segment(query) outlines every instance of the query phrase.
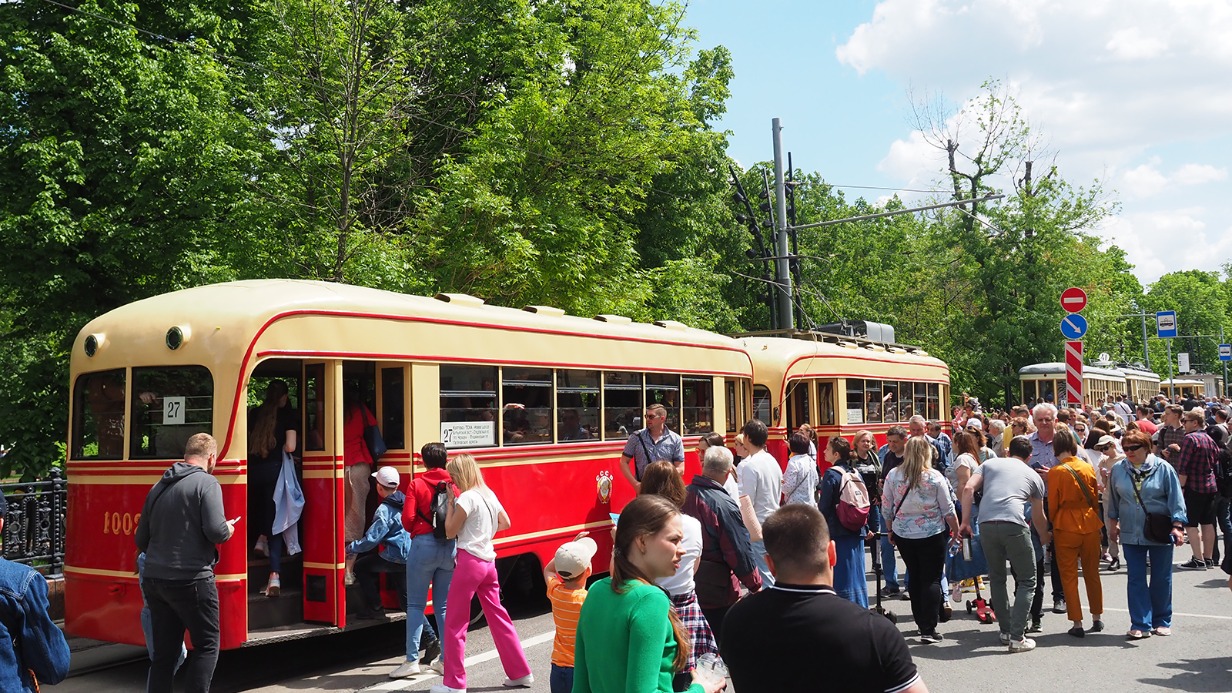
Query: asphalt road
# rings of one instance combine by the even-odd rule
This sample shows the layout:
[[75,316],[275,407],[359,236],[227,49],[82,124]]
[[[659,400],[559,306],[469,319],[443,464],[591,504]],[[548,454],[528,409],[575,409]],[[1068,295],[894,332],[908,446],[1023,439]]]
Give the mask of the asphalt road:
[[[1066,634],[1069,624],[1064,615],[1048,614],[1035,652],[1011,654],[997,642],[997,626],[980,624],[960,606],[950,622],[939,627],[946,640],[934,645],[920,644],[910,620],[909,603],[895,600],[887,603],[899,616],[899,627],[907,637],[914,658],[931,692],[954,692],[1115,690],[1123,692],[1167,690],[1192,691],[1232,691],[1232,592],[1227,587],[1227,576],[1215,569],[1202,572],[1174,571],[1174,636],[1130,642],[1123,637],[1129,626],[1125,590],[1125,570],[1103,574],[1107,631],[1078,639]],[[402,659],[403,626],[397,622],[353,633],[223,653],[212,690],[222,693],[251,690],[265,692],[426,691],[441,679],[430,672],[415,679],[393,681],[386,676]],[[537,680],[530,690],[547,692],[552,628],[550,615],[537,606],[514,612],[515,621]],[[508,690],[501,686],[504,676],[485,626],[471,630],[468,648],[468,687],[470,691]],[[48,691],[94,693],[141,690],[144,683],[144,664],[133,664],[74,678]],[[1177,555],[1187,557],[1184,547]]]

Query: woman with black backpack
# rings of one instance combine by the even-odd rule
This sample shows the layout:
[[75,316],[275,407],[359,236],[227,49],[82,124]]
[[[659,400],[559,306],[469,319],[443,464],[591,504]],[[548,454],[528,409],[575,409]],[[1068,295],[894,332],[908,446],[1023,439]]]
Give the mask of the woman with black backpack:
[[[828,443],[824,451],[824,459],[829,465],[819,485],[820,491],[819,509],[826,519],[836,551],[833,588],[838,595],[864,608],[868,608],[867,583],[865,578],[864,545],[868,507],[868,494],[861,477],[855,470],[851,447],[845,438],[834,436]],[[853,494],[862,500],[864,517],[862,521],[856,518],[861,510],[859,502],[853,503],[843,499],[845,490],[849,499]]]

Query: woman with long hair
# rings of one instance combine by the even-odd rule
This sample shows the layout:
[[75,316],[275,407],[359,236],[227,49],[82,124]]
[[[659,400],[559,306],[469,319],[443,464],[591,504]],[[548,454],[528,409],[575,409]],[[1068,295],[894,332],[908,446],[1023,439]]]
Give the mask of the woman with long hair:
[[836,549],[837,561],[834,567],[834,589],[839,596],[865,608],[868,606],[867,589],[864,564],[864,541],[866,526],[853,531],[842,524],[838,517],[838,506],[843,487],[860,477],[855,472],[855,463],[849,442],[840,436],[834,436],[827,444],[823,454],[828,467],[820,483],[820,497],[818,508],[826,519]]
[[891,531],[891,539],[899,549],[908,571],[908,589],[914,618],[924,643],[939,643],[943,638],[936,630],[943,604],[941,581],[949,539],[957,536],[958,525],[955,507],[948,482],[942,473],[932,468],[932,446],[924,436],[916,436],[907,440],[903,463],[890,471],[883,489],[882,512]]
[[283,543],[282,537],[272,532],[275,515],[274,494],[282,466],[283,454],[293,454],[297,445],[297,418],[293,410],[288,406],[289,390],[285,381],[276,378],[267,385],[264,400],[249,416],[248,443],[248,508],[250,533],[257,534],[254,549],[269,556],[270,572],[264,595],[272,598],[280,595],[280,578]]
[[[685,690],[691,681],[688,672],[693,669],[699,656],[708,653],[717,655],[719,651],[714,635],[702,612],[695,593],[695,576],[700,560],[703,540],[701,523],[695,518],[682,513],[681,518],[683,534],[682,542],[683,558],[673,577],[657,578],[654,583],[667,592],[672,601],[673,609],[689,637],[690,645],[686,669],[675,677],[674,684],[676,690]],[[655,495],[665,498],[679,508],[683,507],[687,494],[681,475],[669,461],[655,461],[644,470],[639,495]]]
[[[653,583],[656,579],[674,576],[685,552],[681,544],[684,537],[680,510],[670,501],[658,495],[641,495],[626,505],[620,514],[615,533],[611,576],[592,584],[580,615],[576,639],[574,693],[670,693],[673,689],[673,676],[686,670],[689,659],[689,636],[673,611],[668,595]],[[726,682],[703,685],[695,675],[687,693],[716,693],[726,688]]]
[[450,458],[445,467],[460,493],[456,499],[449,493],[445,522],[446,535],[457,539],[456,565],[447,595],[445,630],[442,636],[444,670],[442,684],[432,686],[431,693],[466,693],[466,678],[464,659],[472,598],[478,598],[507,678],[505,687],[526,687],[533,683],[534,679],[513,623],[501,602],[495,561],[494,534],[510,527],[512,522],[497,497],[486,485],[474,457],[464,453]]

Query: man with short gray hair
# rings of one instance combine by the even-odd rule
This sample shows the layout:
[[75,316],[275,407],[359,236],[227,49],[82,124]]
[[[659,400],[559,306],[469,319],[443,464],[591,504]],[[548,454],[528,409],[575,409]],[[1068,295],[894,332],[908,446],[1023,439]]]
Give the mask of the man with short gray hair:
[[692,478],[682,511],[702,524],[702,550],[695,576],[695,589],[700,607],[717,641],[727,611],[739,598],[739,592],[733,587],[731,578],[733,574],[752,592],[758,591],[762,584],[753,555],[751,541],[737,505],[722,485],[732,471],[733,455],[726,447],[712,446],[705,451],[702,473]]

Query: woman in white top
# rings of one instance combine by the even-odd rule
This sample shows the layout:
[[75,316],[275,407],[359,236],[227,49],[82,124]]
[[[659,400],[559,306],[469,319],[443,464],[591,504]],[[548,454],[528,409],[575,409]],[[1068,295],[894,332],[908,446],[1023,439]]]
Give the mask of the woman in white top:
[[469,454],[459,454],[449,460],[445,466],[460,493],[456,500],[449,496],[445,521],[446,535],[457,539],[456,566],[447,599],[445,631],[442,635],[444,669],[443,684],[432,686],[431,693],[466,693],[466,674],[463,664],[472,597],[478,597],[506,675],[505,687],[529,686],[534,680],[518,636],[506,609],[501,604],[495,564],[496,553],[493,543],[494,533],[510,528],[511,522],[499,500],[485,484],[475,460]]
[[[682,513],[681,518],[683,537],[679,548],[684,552],[674,576],[655,579],[655,584],[668,593],[674,609],[691,641],[687,667],[676,675],[677,690],[683,690],[691,681],[691,672],[695,667],[697,658],[706,653],[719,654],[717,642],[701,610],[695,591],[695,576],[702,550],[702,525],[697,519]],[[683,507],[687,494],[681,475],[670,462],[658,461],[647,466],[643,473],[639,496],[654,495],[663,497],[679,508]]]
[[[953,450],[955,457],[953,464],[946,470],[946,477],[955,493],[959,495],[977,468],[982,462],[980,441],[975,433],[965,430],[960,430],[955,433],[953,440]],[[971,524],[977,527],[978,519],[978,504],[973,507],[973,513],[975,517],[971,518]]]
[[788,443],[791,454],[782,481],[782,503],[798,503],[815,506],[817,502],[817,490],[819,479],[818,469],[814,458],[809,456],[809,441],[807,435],[798,430],[789,437]]

